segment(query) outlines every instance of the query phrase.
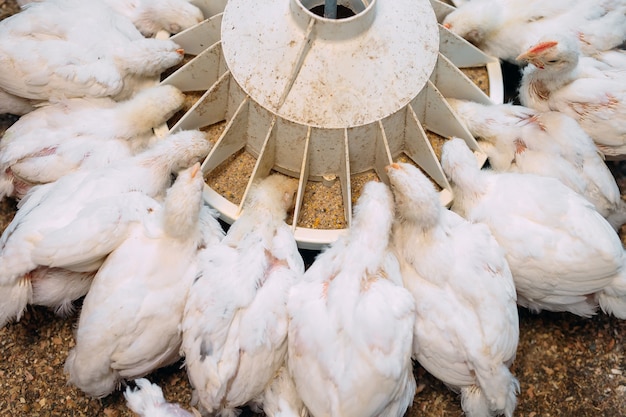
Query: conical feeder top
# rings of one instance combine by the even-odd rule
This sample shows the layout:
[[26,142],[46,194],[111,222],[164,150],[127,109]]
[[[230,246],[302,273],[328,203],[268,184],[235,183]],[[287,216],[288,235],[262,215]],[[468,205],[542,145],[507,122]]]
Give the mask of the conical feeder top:
[[309,10],[325,3],[319,0],[259,0],[255,2],[254,11],[250,10],[250,2],[245,0],[229,0],[222,21],[222,46],[226,63],[236,81],[252,99],[268,110],[285,119],[314,127],[339,129],[364,125],[380,120],[394,113],[409,103],[424,87],[436,64],[439,47],[439,34],[436,17],[428,0],[372,0],[368,2],[360,0],[345,1],[346,6],[355,12],[354,16],[342,19],[330,19],[319,16]]
[[[196,96],[196,100],[170,130],[202,128],[208,131],[220,125],[213,133],[213,147],[201,166],[207,182],[204,198],[230,223],[239,217],[253,182],[275,171],[298,180],[298,192],[291,222],[296,239],[302,248],[318,249],[334,240],[350,226],[352,210],[364,181],[372,179],[387,181],[384,167],[399,160],[414,163],[428,175],[439,190],[442,204],[447,205],[452,201],[451,189],[439,163],[441,143],[451,137],[461,137],[474,151],[481,166],[486,158],[473,137],[458,119],[446,101],[446,96],[490,104],[491,100],[460,68],[482,67],[489,76],[490,92],[501,103],[502,85],[499,63],[449,31],[438,23],[454,8],[436,0],[338,0],[338,4],[347,15],[337,19],[326,18],[317,13],[324,8],[324,0],[229,0],[222,11],[200,24],[172,37],[192,58],[163,81]],[[226,179],[222,185],[218,182],[225,171],[243,174],[243,179]],[[243,160],[250,161],[246,169]]]

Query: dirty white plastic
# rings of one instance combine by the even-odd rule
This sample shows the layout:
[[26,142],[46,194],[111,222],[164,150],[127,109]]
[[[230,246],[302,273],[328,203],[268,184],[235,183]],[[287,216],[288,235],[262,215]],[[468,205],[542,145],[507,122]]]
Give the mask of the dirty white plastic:
[[[223,132],[201,166],[205,176],[234,154],[244,148],[257,159],[241,203],[236,206],[207,185],[204,199],[220,212],[224,220],[231,222],[238,217],[251,183],[274,170],[300,179],[294,218],[300,215],[307,181],[340,182],[346,223],[351,223],[352,203],[350,181],[352,175],[372,170],[386,182],[384,167],[403,154],[407,155],[442,188],[440,195],[442,204],[447,205],[453,200],[450,187],[425,132],[425,128],[444,137],[456,136],[464,139],[475,152],[480,166],[486,159],[475,140],[455,116],[445,98],[470,99],[481,103],[502,102],[503,90],[499,63],[441,26],[440,22],[453,8],[448,4],[435,0],[339,0],[338,4],[354,11],[354,16],[342,19],[327,19],[310,11],[323,4],[323,0],[228,0],[223,10],[198,25],[172,37],[193,59],[163,81],[185,91],[206,91],[171,130],[202,128],[223,120],[227,121]],[[300,248],[318,249],[336,239],[343,229],[325,230],[294,227],[294,232]],[[489,76],[490,98],[458,69],[486,65]]]
[[227,66],[235,80],[254,101],[278,116],[296,123],[329,129],[343,129],[373,123],[394,113],[407,104],[422,90],[436,63],[439,38],[436,18],[428,0],[370,0],[368,6],[361,0],[349,0],[345,1],[357,15],[343,19],[327,19],[314,14],[309,9],[324,2],[319,0],[255,0],[252,11],[249,0],[229,0],[222,21],[222,47]]

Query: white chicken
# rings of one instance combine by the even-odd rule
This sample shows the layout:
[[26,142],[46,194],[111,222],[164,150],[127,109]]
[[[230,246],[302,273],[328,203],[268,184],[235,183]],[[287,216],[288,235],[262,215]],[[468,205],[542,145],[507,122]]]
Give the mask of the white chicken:
[[560,111],[574,118],[593,140],[606,157],[621,159],[626,155],[626,70],[612,70],[608,72],[599,71],[600,65],[589,65],[590,57],[584,62],[593,68],[580,66],[579,49],[569,36],[556,38],[543,39],[517,58],[521,61],[526,61],[532,63],[524,69],[519,94],[522,105],[542,111]]
[[621,200],[620,192],[614,177],[604,162],[594,143],[574,119],[560,112],[538,112],[523,106],[509,104],[487,105],[464,100],[448,99],[450,104],[472,134],[478,138],[482,149],[488,155],[491,167],[498,172],[512,172],[529,173],[556,178],[591,202],[602,215],[617,229],[626,222],[626,204]]
[[87,294],[96,273],[96,271],[82,272],[76,272],[61,268],[38,267],[28,274],[28,278],[32,286],[32,298],[28,304],[45,306],[54,310],[57,315],[65,317],[73,314],[75,310],[74,301],[75,301]]
[[300,396],[297,392],[294,381],[290,374],[285,361],[284,365],[280,367],[276,374],[259,397],[250,404],[251,408],[256,412],[261,413],[268,417],[307,417],[309,414]]
[[[509,149],[508,142],[516,140],[524,126],[535,122],[538,111],[525,107],[511,104],[493,105],[484,105],[476,102],[451,98],[446,98],[448,103],[472,135],[484,142],[480,143],[488,153],[492,147],[499,147],[490,156],[490,165],[499,170],[506,170],[511,166],[515,156],[515,149]],[[504,143],[501,147],[500,142]]]
[[140,154],[103,168],[69,174],[55,182],[34,187],[21,202],[21,206],[0,238],[0,301],[0,326],[13,317],[19,319],[26,305],[32,297],[32,287],[27,273],[40,266],[63,268],[78,272],[97,271],[106,256],[126,238],[130,225],[143,218],[146,212],[155,211],[157,205],[151,197],[160,197],[171,182],[170,174],[196,162],[207,154],[211,146],[201,131],[182,131],[168,136]]
[[197,274],[196,257],[198,250],[203,244],[199,223],[204,182],[199,163],[180,172],[172,187],[168,189],[164,202],[153,211],[145,213],[128,234],[127,238],[108,256],[98,271],[83,303],[75,338],[77,343],[69,353],[65,366],[69,382],[95,398],[109,395],[121,380],[141,377],[160,367],[168,365],[178,360],[182,337],[180,329],[187,292]]
[[145,36],[154,36],[158,31],[163,30],[173,34],[189,28],[199,23],[204,20],[204,16],[201,10],[188,0],[102,0],[106,3],[113,9],[119,13],[129,18],[141,33]]
[[[538,0],[527,0],[523,2],[514,0],[472,0],[461,5],[445,17],[443,21],[443,26],[459,36],[464,38],[478,47],[488,54],[509,61],[514,60],[523,46],[519,45],[527,42],[526,38],[534,32],[528,27],[543,19],[548,19],[564,12],[571,7],[571,0],[558,0],[547,4]],[[525,30],[520,31],[520,26],[525,26]]]
[[182,350],[189,379],[194,391],[194,400],[199,402],[198,408],[203,412],[226,416],[237,416],[237,408],[257,399],[284,362],[287,348],[287,299],[289,290],[305,271],[291,228],[284,221],[293,203],[297,184],[292,178],[274,174],[255,184],[239,218],[235,221],[220,244],[199,253],[199,274],[190,289],[181,326],[183,334]]
[[574,26],[573,32],[578,36],[578,44],[582,53],[588,56],[595,56],[600,53],[618,48],[623,48],[626,41],[626,2],[623,0],[606,0],[597,4],[600,6],[604,4],[608,5],[606,14],[602,15],[600,14],[597,18],[585,21],[577,28]]
[[[189,28],[201,22],[204,18],[202,11],[188,0],[101,0],[115,11],[131,20],[137,29],[146,37],[154,36],[158,31],[163,30],[173,34]],[[18,4],[21,6],[35,2],[45,1],[43,0],[17,0]]]
[[172,40],[145,39],[127,18],[118,14],[99,0],[48,0],[40,3],[34,3],[20,12],[0,22],[0,88],[8,93],[22,98],[45,101],[53,98],[90,97],[112,97],[116,99],[128,98],[136,91],[156,83],[153,78],[166,69],[181,62],[184,53]]
[[[74,302],[87,294],[95,275],[97,271],[79,272],[69,270],[62,268],[38,267],[26,275],[32,286],[32,295],[27,304],[43,306],[53,309],[56,314],[63,317],[73,314],[75,310]],[[218,213],[204,206],[200,213],[199,225],[202,238],[202,246],[211,246],[219,242],[223,236],[223,231],[220,224],[216,220]]]
[[185,410],[177,404],[174,404],[166,402],[161,388],[156,384],[151,383],[145,378],[135,379],[135,383],[138,388],[134,390],[129,387],[126,388],[124,395],[129,408],[140,417],[200,417],[200,414],[195,410],[191,413]]
[[589,202],[556,179],[529,174],[501,173],[479,169],[474,156],[462,139],[451,139],[444,144],[442,154],[442,166],[451,182],[455,198],[451,208],[472,223],[485,223],[505,252],[516,286],[519,304],[532,310],[567,311],[585,317],[594,314],[598,304],[607,313],[622,319],[626,318],[626,272],[623,265],[626,260],[620,239],[611,226],[594,208]]
[[414,301],[410,293],[403,287],[398,262],[388,246],[394,211],[392,195],[387,186],[379,182],[369,182],[364,187],[355,207],[353,220],[347,235],[342,236],[318,256],[306,272],[303,280],[292,288],[288,306],[290,314],[288,364],[299,394],[312,415],[337,417],[402,416],[412,403],[416,386],[412,371],[411,355],[416,311]]
[[406,163],[393,163],[386,168],[396,205],[396,220],[393,226],[392,238],[394,250],[400,263],[404,285],[414,296],[417,313],[414,331],[413,354],[423,367],[448,386],[461,393],[461,405],[467,417],[487,417],[500,414],[512,417],[520,385],[509,369],[515,357],[519,336],[519,327],[515,286],[504,252],[485,225],[470,223],[442,206],[432,183],[418,168]]
[[30,112],[34,109],[33,104],[31,100],[15,96],[4,91],[0,88],[0,114],[11,114],[20,116],[26,114]]
[[622,0],[559,0],[548,2],[537,0],[473,0],[462,5],[447,15],[443,21],[444,27],[473,43],[486,53],[514,63],[517,55],[544,34],[569,33],[580,38],[581,45],[590,53],[612,48],[624,42],[614,28],[611,34],[603,35],[607,30],[598,33],[598,28],[610,27],[615,28],[626,24],[626,3]]
[[134,154],[144,149],[155,138],[151,129],[166,122],[184,103],[184,95],[176,87],[163,85],[144,90],[124,102],[116,102],[109,98],[82,98],[68,99],[42,107],[22,117],[6,131],[0,142],[0,199],[6,196],[22,197],[33,184],[52,182],[65,175],[78,169],[102,167]]
[[[605,51],[594,54],[592,58],[608,66],[604,68],[606,76],[611,77],[619,78],[620,74],[620,71],[626,71],[626,50],[622,49],[613,49]],[[581,57],[581,60],[587,59],[585,57]],[[618,70],[614,72],[610,70]]]

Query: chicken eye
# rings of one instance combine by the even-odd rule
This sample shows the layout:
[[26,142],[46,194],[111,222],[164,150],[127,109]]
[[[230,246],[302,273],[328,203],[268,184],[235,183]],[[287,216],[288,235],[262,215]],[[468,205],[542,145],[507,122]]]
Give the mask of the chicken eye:
[[551,64],[557,63],[559,61],[555,59],[556,60],[550,60],[546,61],[546,63]]

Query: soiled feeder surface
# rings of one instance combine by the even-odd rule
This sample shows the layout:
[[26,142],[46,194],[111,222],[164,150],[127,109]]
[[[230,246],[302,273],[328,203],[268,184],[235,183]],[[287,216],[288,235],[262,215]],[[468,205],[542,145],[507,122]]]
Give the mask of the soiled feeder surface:
[[[344,210],[341,187],[339,181],[324,184],[318,181],[312,181],[307,184],[304,193],[302,210],[297,226],[314,229],[341,229],[347,227]],[[206,184],[230,202],[237,205],[241,202],[250,177],[257,159],[246,150],[242,149],[222,163],[219,168],[210,173],[206,179]],[[489,80],[487,70],[485,66],[460,69],[486,94],[489,94]],[[368,180],[379,178],[372,170],[351,177],[352,204],[356,204],[362,185]],[[168,121],[168,127],[173,126],[193,105],[202,96],[203,92],[185,92],[186,99],[184,107]],[[441,156],[441,149],[446,138],[429,130],[424,125],[426,135],[438,160]],[[206,132],[208,140],[215,143],[224,129],[226,122],[220,122],[201,129]],[[408,158],[397,159],[406,162],[413,162]],[[434,185],[441,190],[439,185],[433,180]]]
[[[273,170],[300,180],[296,199],[294,232],[300,248],[319,249],[350,227],[352,206],[359,196],[352,188],[352,177],[373,172],[385,181],[384,167],[403,154],[409,157],[439,185],[442,204],[449,204],[452,197],[449,185],[433,151],[441,146],[428,142],[433,138],[438,142],[452,136],[461,137],[474,151],[481,166],[485,159],[476,142],[446,102],[446,96],[484,102],[501,101],[501,75],[498,62],[443,28],[439,23],[450,7],[436,0],[367,1],[347,0],[342,4],[345,19],[326,20],[315,11],[324,3],[317,0],[264,0],[256,5],[257,13],[250,13],[246,0],[229,0],[222,11],[195,27],[172,37],[187,52],[186,63],[162,75],[162,83],[178,87],[187,94],[189,105],[167,124],[171,130],[205,128],[224,119],[227,127],[201,165],[206,179],[205,200],[220,212],[221,218],[229,223],[236,220],[250,184]],[[249,177],[219,186],[221,178],[230,177],[228,164],[235,164]],[[427,136],[425,125],[434,133]]]

